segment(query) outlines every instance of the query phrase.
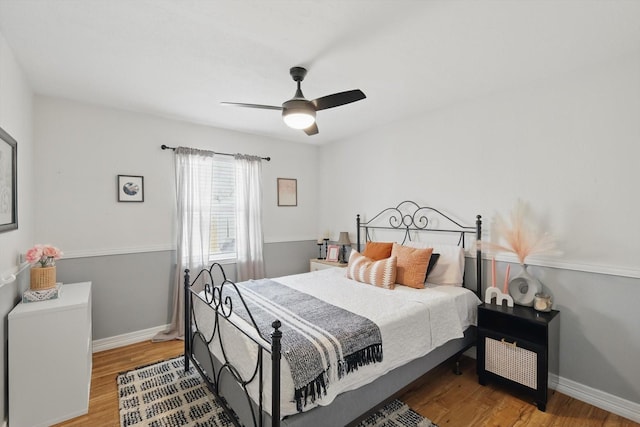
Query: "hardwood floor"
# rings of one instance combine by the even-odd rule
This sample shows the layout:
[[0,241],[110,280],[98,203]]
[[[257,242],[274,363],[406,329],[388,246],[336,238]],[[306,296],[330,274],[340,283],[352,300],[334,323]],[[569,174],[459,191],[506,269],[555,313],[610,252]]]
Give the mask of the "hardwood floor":
[[93,365],[89,409],[89,413],[56,425],[56,426],[93,427],[119,427],[119,410],[116,380],[118,374],[135,368],[183,354],[184,342],[175,340],[161,343],[152,343],[148,341],[93,354]]
[[560,393],[551,390],[546,412],[540,412],[527,396],[512,394],[512,390],[490,384],[483,386],[479,385],[475,371],[476,367],[475,359],[463,357],[461,361],[462,375],[457,376],[452,373],[453,364],[446,362],[425,375],[409,387],[398,397],[417,412],[430,419],[440,427],[477,426],[539,426],[562,427],[585,427],[608,426],[640,427],[639,424]]
[[[492,426],[544,426],[563,427],[630,426],[640,427],[640,425],[552,390],[546,412],[539,411],[526,397],[512,395],[505,389],[492,385],[482,386],[478,384],[475,372],[475,359],[463,358],[460,365],[463,375],[457,376],[451,373],[452,364],[447,362],[421,378],[398,396],[417,412],[429,418],[441,427]],[[172,341],[161,343],[144,342],[94,354],[89,413],[55,426],[119,426],[119,414],[116,378],[118,373],[179,355],[183,353],[183,341]]]

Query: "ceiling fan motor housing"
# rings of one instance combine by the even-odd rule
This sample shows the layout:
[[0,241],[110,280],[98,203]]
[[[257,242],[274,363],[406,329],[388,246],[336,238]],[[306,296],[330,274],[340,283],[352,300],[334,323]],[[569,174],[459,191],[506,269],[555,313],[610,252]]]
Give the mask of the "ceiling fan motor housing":
[[290,70],[290,74],[294,81],[298,82],[304,80],[305,77],[307,73],[306,69],[302,67],[292,67]]

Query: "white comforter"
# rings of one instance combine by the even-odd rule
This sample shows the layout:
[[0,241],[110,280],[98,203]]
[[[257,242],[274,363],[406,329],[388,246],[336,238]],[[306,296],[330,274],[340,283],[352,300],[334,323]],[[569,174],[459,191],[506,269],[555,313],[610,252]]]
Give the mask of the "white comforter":
[[[368,318],[377,324],[381,331],[383,347],[383,361],[361,367],[356,371],[328,384],[327,393],[312,404],[307,404],[304,409],[308,410],[317,405],[329,405],[339,393],[355,389],[398,367],[424,355],[450,340],[462,337],[464,329],[476,323],[476,307],[480,302],[472,291],[460,287],[442,286],[430,286],[425,289],[415,289],[399,285],[392,291],[357,282],[346,278],[344,269],[332,268],[303,274],[274,278],[275,281],[322,299],[329,303]],[[221,333],[227,356],[247,379],[254,370],[257,351],[256,345],[223,322]],[[288,363],[283,357],[281,367],[281,416],[298,413],[293,399],[294,388]],[[209,337],[213,326],[213,311],[196,299],[194,310],[199,328]],[[267,358],[264,364],[266,369],[265,374],[266,388],[270,391],[271,377],[271,363]],[[220,359],[221,352],[218,342],[214,340],[209,349]],[[256,380],[249,388],[250,395],[257,402],[258,385]],[[268,391],[264,396],[264,409],[270,413],[271,396]],[[233,322],[245,324],[241,319],[234,317]],[[252,332],[257,341],[263,341]]]

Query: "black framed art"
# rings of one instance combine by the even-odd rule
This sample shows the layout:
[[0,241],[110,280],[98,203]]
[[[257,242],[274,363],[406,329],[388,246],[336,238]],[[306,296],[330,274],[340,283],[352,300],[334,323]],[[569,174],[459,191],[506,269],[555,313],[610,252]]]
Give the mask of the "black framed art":
[[117,180],[118,202],[144,202],[144,176],[118,175]]
[[0,232],[4,232],[18,228],[17,203],[17,143],[7,132],[0,128],[0,225]]

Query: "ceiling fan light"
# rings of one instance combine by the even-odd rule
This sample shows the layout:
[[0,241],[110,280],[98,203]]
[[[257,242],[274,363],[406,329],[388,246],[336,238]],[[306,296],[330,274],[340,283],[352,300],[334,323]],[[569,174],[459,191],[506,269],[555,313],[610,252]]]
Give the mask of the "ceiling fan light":
[[285,123],[288,126],[295,129],[305,129],[314,124],[315,122],[316,112],[310,102],[304,99],[294,98],[283,104],[282,116]]
[[305,129],[314,124],[315,120],[315,111],[293,111],[289,110],[283,112],[283,119],[286,125],[292,128],[297,129]]

